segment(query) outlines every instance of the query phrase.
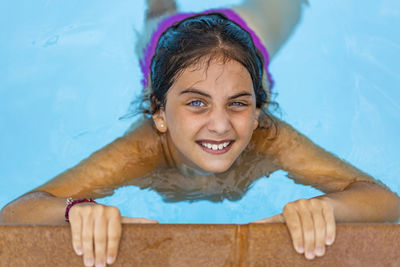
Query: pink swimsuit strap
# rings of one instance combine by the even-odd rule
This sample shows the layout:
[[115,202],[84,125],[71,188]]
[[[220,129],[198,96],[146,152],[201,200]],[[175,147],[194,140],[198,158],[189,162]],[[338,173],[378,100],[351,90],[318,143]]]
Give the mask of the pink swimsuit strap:
[[260,39],[253,30],[248,27],[246,23],[237,13],[230,9],[212,9],[197,13],[192,12],[188,13],[177,13],[163,19],[158,25],[157,29],[152,35],[150,41],[144,51],[144,58],[140,61],[140,65],[143,75],[142,84],[145,88],[148,84],[148,79],[150,71],[151,59],[155,52],[157,45],[159,39],[161,35],[165,31],[176,22],[198,14],[206,14],[216,12],[222,13],[232,21],[236,23],[248,32],[251,36],[253,40],[254,45],[260,50],[265,60],[264,67],[268,80],[270,93],[274,83],[274,82],[269,71],[269,56],[268,52],[266,48],[262,43]]

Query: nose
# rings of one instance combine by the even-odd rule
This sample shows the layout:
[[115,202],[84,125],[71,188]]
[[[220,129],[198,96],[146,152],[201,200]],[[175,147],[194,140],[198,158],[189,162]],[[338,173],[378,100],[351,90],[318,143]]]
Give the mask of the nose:
[[208,130],[219,135],[222,135],[228,132],[232,129],[232,127],[229,115],[225,109],[221,107],[217,107],[219,108],[215,108],[210,112],[209,119],[207,126]]

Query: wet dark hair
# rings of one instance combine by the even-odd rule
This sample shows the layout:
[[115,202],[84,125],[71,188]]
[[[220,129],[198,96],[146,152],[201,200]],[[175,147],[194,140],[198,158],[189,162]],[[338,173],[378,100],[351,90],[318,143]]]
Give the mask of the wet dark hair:
[[212,61],[217,60],[224,63],[230,60],[235,60],[244,66],[249,72],[251,77],[256,98],[256,107],[261,109],[268,118],[272,119],[268,112],[268,108],[270,104],[277,106],[277,103],[271,101],[271,96],[268,87],[269,86],[264,69],[264,59],[262,53],[254,44],[250,34],[236,23],[230,20],[222,13],[214,12],[212,13],[196,15],[182,20],[174,24],[165,31],[160,37],[154,54],[151,60],[150,71],[150,81],[147,87],[143,89],[141,100],[132,102],[135,106],[136,114],[141,113],[150,116],[165,107],[167,93],[169,89],[186,68],[202,64],[206,64],[207,69]]

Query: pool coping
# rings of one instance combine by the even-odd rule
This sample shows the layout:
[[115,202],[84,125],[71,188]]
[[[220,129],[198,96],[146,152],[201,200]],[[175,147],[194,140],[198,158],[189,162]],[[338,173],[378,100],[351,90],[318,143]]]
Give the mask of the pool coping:
[[[337,230],[335,243],[327,248],[325,256],[309,261],[294,250],[286,224],[248,224],[244,225],[228,224],[124,224],[119,253],[117,260],[112,266],[240,266],[351,266],[398,266],[400,262],[400,224],[337,224]],[[84,266],[82,258],[74,253],[72,248],[70,228],[66,225],[0,225],[0,266]]]

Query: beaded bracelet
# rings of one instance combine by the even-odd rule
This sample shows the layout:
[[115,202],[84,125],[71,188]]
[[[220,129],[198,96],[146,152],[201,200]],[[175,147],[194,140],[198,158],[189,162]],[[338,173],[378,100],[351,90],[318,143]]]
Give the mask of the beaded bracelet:
[[80,203],[86,202],[90,202],[98,204],[97,203],[97,202],[91,198],[87,199],[88,198],[83,199],[79,199],[73,200],[70,196],[66,201],[65,219],[66,222],[69,222],[69,212],[73,205]]

